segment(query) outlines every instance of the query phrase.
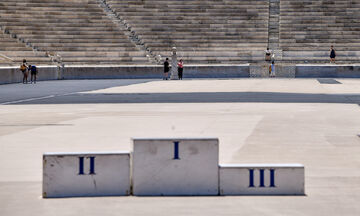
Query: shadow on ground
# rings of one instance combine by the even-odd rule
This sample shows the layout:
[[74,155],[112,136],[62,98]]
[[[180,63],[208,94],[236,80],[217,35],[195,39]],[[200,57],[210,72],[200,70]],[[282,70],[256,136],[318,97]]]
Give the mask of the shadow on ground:
[[58,96],[36,100],[20,102],[15,104],[86,104],[109,103],[329,103],[352,104],[360,104],[360,94],[318,94],[296,93],[255,92],[197,92],[191,93],[112,93],[111,94],[105,93],[100,94],[98,93],[75,94]]

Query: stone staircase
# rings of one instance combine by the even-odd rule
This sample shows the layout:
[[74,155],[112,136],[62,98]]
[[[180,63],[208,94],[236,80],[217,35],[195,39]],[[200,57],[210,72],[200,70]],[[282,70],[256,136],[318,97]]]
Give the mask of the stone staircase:
[[128,37],[125,34],[125,29],[118,26],[111,21],[100,6],[99,2],[95,0],[11,0],[5,0],[0,3],[0,25],[9,32],[16,35],[25,43],[31,44],[33,48],[48,55],[55,57],[60,57],[63,64],[69,64],[149,64],[145,52],[141,50],[129,41]]
[[304,1],[292,0],[280,0],[280,47],[283,51],[283,61],[293,63],[302,62],[329,63],[330,46],[333,44],[337,52],[337,62],[349,63],[358,62],[360,59],[360,24],[359,20],[360,16],[360,0],[308,0]]
[[171,51],[172,47],[177,47],[178,54],[178,58],[182,58],[186,64],[238,63],[263,61],[264,57],[264,52],[268,42],[268,22],[269,12],[268,8],[269,4],[268,0],[243,1],[233,0],[209,0],[205,1],[193,0],[182,1],[174,0],[145,0],[141,1],[127,0],[105,0],[108,4],[128,25],[139,37],[150,51],[157,55],[161,55],[163,58],[171,56]]
[[272,51],[274,55],[274,59],[277,61],[282,60],[282,51],[279,46],[280,28],[279,24],[280,18],[280,0],[269,0],[269,20],[268,35],[269,33],[268,42],[268,46],[271,51],[272,49]]
[[279,8],[280,4],[280,0],[269,0],[270,3],[269,8],[269,29],[268,27],[269,37],[268,39],[269,47],[272,51],[273,50],[279,49],[279,15],[280,11]]
[[157,56],[146,47],[144,43],[133,30],[129,27],[127,22],[118,15],[116,13],[107,3],[106,0],[98,0],[101,6],[107,14],[107,15],[116,25],[120,26],[120,28],[128,30],[124,32],[132,43],[136,45],[138,48],[146,53],[146,56],[150,62],[158,64],[161,64],[160,60],[157,57]]

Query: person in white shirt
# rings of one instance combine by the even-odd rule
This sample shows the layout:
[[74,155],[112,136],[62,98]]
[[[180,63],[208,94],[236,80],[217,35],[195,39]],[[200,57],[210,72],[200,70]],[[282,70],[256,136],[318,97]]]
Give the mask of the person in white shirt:
[[271,61],[271,52],[268,47],[267,50],[265,52],[265,61]]

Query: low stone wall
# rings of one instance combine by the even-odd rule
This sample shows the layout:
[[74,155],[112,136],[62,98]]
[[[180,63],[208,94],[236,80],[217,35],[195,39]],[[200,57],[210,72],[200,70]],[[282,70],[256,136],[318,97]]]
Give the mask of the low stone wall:
[[296,72],[295,77],[298,78],[360,78],[360,65],[296,65]]
[[[161,79],[163,76],[163,67],[160,65],[155,66],[141,65],[134,66],[108,65],[101,65],[99,66],[66,66],[61,69],[56,66],[38,66],[38,80],[76,79]],[[268,77],[268,64],[256,65],[242,64],[244,65],[189,65],[184,67],[184,71],[183,78],[235,78],[258,77]],[[282,65],[280,64],[276,66],[276,77],[297,78],[319,78],[323,77],[336,78],[360,78],[360,65]],[[13,67],[0,67],[0,84],[17,83],[22,82],[22,74],[18,66]]]
[[[275,64],[276,77],[293,78],[360,78],[360,65],[319,65],[301,64],[297,65]],[[270,64],[257,64],[250,66],[250,77],[269,77],[268,68]]]
[[[163,66],[159,65],[127,66],[129,65],[109,65],[89,66],[76,65],[72,66],[65,66],[63,69],[56,66],[38,66],[38,80],[74,79],[161,79],[163,76]],[[184,68],[184,78],[232,78],[249,77],[249,67],[248,63],[243,65],[189,65]],[[0,68],[0,84],[17,83],[22,82],[22,73],[16,65],[15,67],[4,67]]]
[[[163,76],[163,68],[161,65],[155,66],[148,66],[143,66],[66,66],[62,73],[62,78],[65,79],[152,79],[150,78],[161,79]],[[190,65],[184,67],[183,78],[230,78],[249,77],[249,65]]]
[[[20,71],[19,67],[15,66],[11,66],[13,67],[1,67],[0,70],[0,84],[18,83],[22,82],[23,76],[22,72]],[[39,74],[38,72],[37,80],[41,81],[42,80],[54,80],[58,79],[59,74],[59,70],[57,66],[37,66],[38,68]],[[30,80],[30,73],[29,76],[28,80]]]
[[186,66],[184,67],[184,71],[183,78],[245,78],[250,77],[250,73],[249,64],[246,64],[242,65],[193,65]]
[[82,66],[65,66],[61,74],[61,79],[141,79],[162,78],[162,70],[163,72],[162,66],[116,66],[118,65],[110,66]]

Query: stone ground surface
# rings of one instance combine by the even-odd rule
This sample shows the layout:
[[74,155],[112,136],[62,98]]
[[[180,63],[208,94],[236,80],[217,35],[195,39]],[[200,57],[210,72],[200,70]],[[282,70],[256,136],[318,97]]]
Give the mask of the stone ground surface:
[[[39,82],[35,85],[12,84],[0,85],[0,215],[119,215],[287,215],[360,215],[360,139],[358,135],[360,131],[360,79],[336,79],[339,84],[324,84],[330,80],[302,79],[235,79],[233,80],[194,80],[172,81],[146,80],[105,80],[55,81]],[[94,151],[131,150],[130,137],[188,137],[212,136],[220,138],[220,163],[301,163],[305,165],[305,184],[306,196],[236,196],[214,197],[110,197],[88,198],[42,199],[42,153],[49,152]]]

